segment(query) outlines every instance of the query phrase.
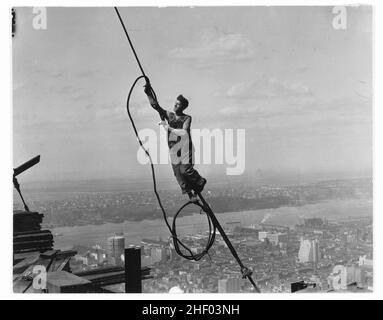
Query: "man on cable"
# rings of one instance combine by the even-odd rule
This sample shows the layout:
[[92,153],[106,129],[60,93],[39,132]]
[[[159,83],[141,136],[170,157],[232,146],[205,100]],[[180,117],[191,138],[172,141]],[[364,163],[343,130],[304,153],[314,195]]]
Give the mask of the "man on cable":
[[183,194],[188,194],[190,201],[197,202],[198,200],[196,193],[201,193],[207,181],[205,178],[201,177],[197,170],[194,169],[194,149],[191,137],[191,123],[192,117],[184,113],[184,110],[188,107],[189,101],[180,94],[177,98],[174,105],[173,112],[165,110],[161,107],[153,96],[150,84],[147,84],[144,91],[146,94],[152,107],[158,112],[162,120],[163,121],[159,123],[164,127],[168,134],[168,144],[170,157],[173,171],[178,183],[180,186]]

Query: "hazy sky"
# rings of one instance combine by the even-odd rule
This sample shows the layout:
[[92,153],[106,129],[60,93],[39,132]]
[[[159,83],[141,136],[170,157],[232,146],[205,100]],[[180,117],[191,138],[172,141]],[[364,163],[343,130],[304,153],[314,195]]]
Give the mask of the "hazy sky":
[[[348,171],[359,173],[371,169],[372,157],[372,35],[371,30],[372,12],[369,7],[347,7],[347,30],[334,30],[332,23],[333,18],[332,7],[208,7],[202,8],[120,8],[120,12],[130,33],[145,70],[150,78],[162,106],[172,108],[175,97],[181,93],[191,101],[187,112],[193,116],[192,128],[246,128],[246,174],[250,175],[259,170],[283,172]],[[137,163],[136,156],[138,146],[125,111],[125,99],[131,84],[140,73],[113,8],[47,8],[47,30],[35,30],[32,25],[33,15],[32,8],[17,8],[17,32],[13,40],[13,126],[14,166],[18,165],[40,153],[41,163],[23,176],[25,180],[81,179],[126,176],[150,176],[149,168]],[[150,107],[140,85],[133,97],[133,111],[139,128],[157,128],[158,116]],[[225,165],[199,166],[203,175],[221,172],[225,169]],[[172,174],[168,166],[161,166],[162,175]]]

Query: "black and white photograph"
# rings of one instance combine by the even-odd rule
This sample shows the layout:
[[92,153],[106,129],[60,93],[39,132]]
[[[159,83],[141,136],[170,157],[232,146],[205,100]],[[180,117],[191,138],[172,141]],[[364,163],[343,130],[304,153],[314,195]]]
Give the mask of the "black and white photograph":
[[[21,295],[63,293],[102,294],[158,294],[169,296],[208,294],[235,294],[238,299],[266,294],[338,294],[371,294],[375,292],[374,241],[374,6],[365,4],[292,6],[273,5],[187,6],[132,6],[126,5],[95,7],[88,3],[84,6],[14,6],[9,9],[11,55],[12,207],[2,215],[13,216],[8,227],[12,229],[13,293]],[[236,313],[228,307],[222,311]]]

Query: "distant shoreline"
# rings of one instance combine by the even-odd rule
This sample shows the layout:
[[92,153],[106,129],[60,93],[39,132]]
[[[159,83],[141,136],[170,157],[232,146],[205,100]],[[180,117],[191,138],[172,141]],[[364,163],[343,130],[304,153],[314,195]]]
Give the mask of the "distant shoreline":
[[[260,221],[267,216],[267,223],[291,227],[295,225],[302,217],[325,217],[331,220],[339,220],[347,218],[352,218],[373,217],[372,202],[358,199],[352,200],[337,200],[325,201],[319,204],[311,204],[299,207],[284,207],[273,209],[264,209],[221,213],[216,216],[224,228],[226,223],[234,220],[240,221],[242,226],[253,224],[259,224]],[[139,244],[142,238],[158,239],[160,237],[166,240],[169,236],[169,232],[161,216],[153,220],[131,221],[126,221],[122,223],[108,223],[100,225],[89,225],[70,227],[61,227],[53,228],[51,232],[61,235],[54,238],[55,242],[55,247],[62,248],[67,248],[73,245],[77,245],[92,246],[96,244],[106,245],[106,239],[118,231],[124,233],[128,244]],[[178,221],[177,228],[180,234],[189,234],[207,231],[206,217],[196,213],[195,214],[181,217]]]
[[[131,187],[135,190],[140,191],[148,191],[153,189],[151,178],[127,178],[109,178],[68,180],[52,180],[20,181],[24,191],[36,193],[39,192],[63,192],[67,193],[76,192],[132,192],[126,188]],[[255,175],[227,176],[214,176],[208,177],[208,186],[212,187],[227,183],[247,183],[251,182],[257,185],[273,185],[278,184],[285,185],[299,183],[310,183],[341,180],[373,179],[373,176],[369,174],[360,174],[340,173],[336,174],[330,173],[308,175],[297,174],[284,174],[278,175],[276,174],[264,177]],[[172,175],[170,178],[159,177],[159,181],[163,190],[175,190],[179,189]]]

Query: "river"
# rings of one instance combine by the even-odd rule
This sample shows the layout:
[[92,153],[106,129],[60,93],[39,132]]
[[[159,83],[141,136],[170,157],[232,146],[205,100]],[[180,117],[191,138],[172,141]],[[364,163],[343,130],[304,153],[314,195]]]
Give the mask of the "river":
[[[268,209],[237,212],[230,212],[217,214],[218,219],[224,228],[227,222],[239,221],[242,226],[246,226],[263,222],[291,227],[298,223],[302,218],[313,217],[325,217],[331,220],[343,219],[349,217],[361,217],[372,216],[372,201],[364,199],[351,199],[347,200],[334,200],[296,207],[283,207],[275,209]],[[55,248],[60,249],[68,249],[75,245],[80,245],[89,247],[98,244],[105,247],[107,238],[118,232],[124,233],[126,241],[126,245],[134,244],[139,244],[142,238],[157,239],[161,238],[165,240],[169,238],[169,232],[162,218],[157,220],[129,221],[122,223],[108,223],[101,225],[92,225],[69,227],[59,227],[52,230],[55,235]],[[208,227],[205,215],[197,213],[191,216],[179,217],[177,220],[177,232],[179,235],[192,234],[206,231]]]

